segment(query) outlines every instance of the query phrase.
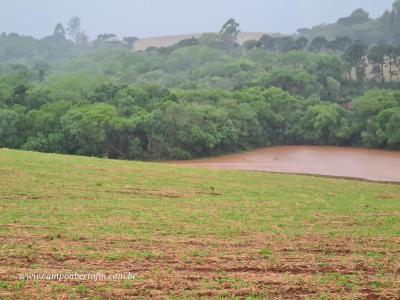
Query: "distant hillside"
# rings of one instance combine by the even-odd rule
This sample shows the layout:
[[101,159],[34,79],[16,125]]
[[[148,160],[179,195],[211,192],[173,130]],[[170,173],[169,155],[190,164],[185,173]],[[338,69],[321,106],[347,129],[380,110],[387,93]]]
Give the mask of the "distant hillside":
[[[175,35],[169,36],[153,37],[140,39],[135,45],[135,50],[139,51],[147,49],[149,47],[167,47],[172,45],[180,41],[194,37],[197,38],[204,34],[202,33],[196,33],[192,34]],[[239,34],[238,41],[241,45],[246,41],[254,39],[259,40],[264,33],[258,32],[244,32]]]
[[397,46],[399,43],[400,29],[400,11],[385,11],[383,15],[375,19],[370,17],[369,13],[362,9],[357,9],[349,16],[338,19],[336,23],[318,25],[311,28],[302,28],[297,31],[299,35],[308,39],[311,40],[317,37],[324,37],[329,40],[332,40],[339,36],[347,36],[354,40],[360,40],[370,45],[373,44],[391,44]]

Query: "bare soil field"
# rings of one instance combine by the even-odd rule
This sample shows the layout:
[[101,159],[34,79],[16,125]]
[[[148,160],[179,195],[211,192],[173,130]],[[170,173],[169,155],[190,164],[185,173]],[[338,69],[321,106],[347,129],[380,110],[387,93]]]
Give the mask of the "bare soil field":
[[[176,35],[170,36],[154,37],[144,38],[140,39],[135,45],[135,51],[145,50],[149,47],[167,47],[172,45],[182,40],[189,39],[193,37],[198,38],[204,33],[196,33],[192,34]],[[238,41],[241,45],[246,41],[254,39],[259,40],[264,33],[250,32],[239,33]]]
[[[161,238],[147,240],[118,238],[96,239],[81,238],[74,240],[61,235],[54,240],[42,235],[28,235],[23,236],[5,235],[0,238],[1,245],[19,246],[20,251],[1,261],[0,279],[3,285],[12,285],[9,274],[48,273],[72,273],[76,272],[114,274],[121,273],[138,275],[134,280],[112,281],[84,281],[74,280],[63,282],[25,281],[18,289],[18,282],[13,283],[15,287],[10,290],[2,291],[0,295],[11,297],[29,295],[33,300],[49,295],[68,298],[72,295],[91,297],[99,296],[103,299],[120,299],[124,297],[142,297],[150,299],[165,299],[166,295],[172,298],[233,297],[259,299],[265,297],[291,299],[333,299],[339,296],[345,299],[399,299],[400,265],[392,263],[400,256],[399,239],[367,238],[363,239],[345,238],[331,238],[327,236],[306,236],[293,238],[267,234],[236,237],[236,241],[222,240],[210,238],[203,239],[189,238]],[[55,253],[55,249],[63,251],[63,255]],[[32,269],[32,265],[36,265],[38,269]]]

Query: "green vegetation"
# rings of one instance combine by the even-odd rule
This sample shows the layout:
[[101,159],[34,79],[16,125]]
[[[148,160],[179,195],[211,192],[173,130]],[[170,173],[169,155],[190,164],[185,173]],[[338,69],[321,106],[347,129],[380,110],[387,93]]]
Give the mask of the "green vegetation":
[[[152,163],[139,163],[9,150],[0,150],[0,258],[2,265],[0,276],[0,296],[12,299],[36,295],[43,298],[55,295],[79,299],[83,295],[91,299],[134,297],[154,298],[161,295],[173,298],[226,297],[250,297],[267,298],[279,295],[291,298],[294,289],[299,297],[328,295],[329,300],[338,296],[360,299],[374,294],[382,297],[395,298],[400,291],[398,248],[400,217],[400,186],[392,185],[291,175],[195,169]],[[23,273],[83,273],[125,274],[132,272],[138,275],[133,280],[101,281],[20,281],[16,274]],[[210,193],[211,184],[216,191]]]
[[[121,41],[113,34],[100,34],[95,41],[89,42],[78,17],[73,17],[65,30],[62,24],[57,24],[53,35],[40,40],[15,34],[3,34],[0,38],[0,147],[38,151],[126,159],[156,160],[193,158],[274,145],[297,144],[355,146],[394,149],[400,149],[400,97],[398,75],[400,52],[388,39],[379,44],[370,44],[347,37],[318,37],[310,41],[305,38],[263,36],[259,41],[249,41],[242,46],[235,42],[239,32],[239,24],[231,18],[217,34],[206,34],[198,39],[185,40],[166,48],[154,48],[139,52],[131,51],[137,37],[125,37]],[[352,26],[369,21],[363,11],[357,11],[344,26]],[[392,13],[394,23],[397,15],[395,5]]]
[[[391,12],[373,21],[362,8],[332,25],[319,26],[294,36],[262,36],[260,40],[238,44],[239,24],[233,19],[228,20],[219,32],[181,41],[169,47],[133,52],[136,36],[119,38],[113,33],[103,33],[91,42],[79,17],[73,17],[67,25],[57,24],[52,35],[42,39],[3,33],[0,38],[0,298],[5,299],[81,299],[165,298],[172,299],[224,298],[243,299],[293,298],[312,299],[395,299],[400,293],[400,261],[398,254],[400,219],[400,186],[394,185],[303,176],[197,169],[164,164],[122,161],[110,159],[143,160],[186,159],[275,145],[308,144],[400,149],[400,31],[400,0],[396,0]],[[31,274],[76,274],[133,275],[110,280],[27,280]]]
[[391,10],[386,10],[382,16],[375,19],[370,18],[369,13],[361,8],[355,10],[349,17],[340,18],[335,24],[324,24],[316,26],[310,29],[306,28],[302,28],[298,30],[299,35],[311,40],[320,37],[324,37],[327,39],[334,39],[337,37],[343,36],[344,33],[353,40],[360,40],[367,44],[378,44],[385,43],[398,46],[398,41],[400,34],[399,23],[400,25],[400,0],[395,0]]

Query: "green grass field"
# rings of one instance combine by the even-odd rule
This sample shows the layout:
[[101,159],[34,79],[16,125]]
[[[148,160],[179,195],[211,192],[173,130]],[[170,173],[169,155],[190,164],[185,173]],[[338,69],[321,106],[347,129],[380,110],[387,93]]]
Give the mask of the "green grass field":
[[[198,169],[151,163],[139,163],[5,150],[0,150],[0,299],[111,299],[135,298],[170,299],[192,298],[285,299],[397,299],[400,295],[400,186],[394,185],[305,176]],[[19,274],[98,273],[110,274],[135,274],[135,278],[122,280],[71,280],[67,281],[21,280]]]

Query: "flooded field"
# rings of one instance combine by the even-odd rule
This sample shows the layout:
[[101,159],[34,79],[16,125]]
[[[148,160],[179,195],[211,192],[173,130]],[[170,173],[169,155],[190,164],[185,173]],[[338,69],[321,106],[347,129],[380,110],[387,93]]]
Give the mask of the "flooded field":
[[311,174],[329,176],[356,178],[377,181],[383,181],[400,182],[400,151],[373,150],[354,148],[332,147],[302,146],[286,146],[282,147],[274,147],[236,154],[204,159],[178,162],[180,164],[202,167],[225,169],[244,170],[274,172],[284,173]]

